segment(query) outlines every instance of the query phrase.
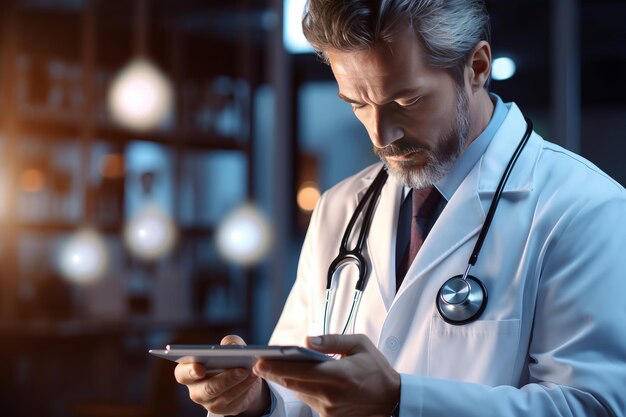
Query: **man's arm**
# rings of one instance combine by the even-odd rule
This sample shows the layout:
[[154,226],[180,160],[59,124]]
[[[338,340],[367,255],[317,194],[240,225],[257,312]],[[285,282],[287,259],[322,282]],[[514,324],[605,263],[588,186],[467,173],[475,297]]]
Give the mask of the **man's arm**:
[[528,370],[530,383],[520,388],[509,386],[491,387],[485,385],[429,378],[411,375],[402,375],[402,383],[400,416],[439,416],[462,415],[466,417],[527,416],[539,417],[556,416],[603,416],[622,417],[626,415],[626,302],[626,199],[622,193],[606,201],[589,203],[577,212],[544,249],[541,265],[537,272],[540,278],[532,337],[530,345]]
[[[626,267],[626,198],[623,193],[603,202],[590,202],[567,220],[545,246],[537,270],[540,280],[528,362],[529,383],[521,387],[507,386],[493,386],[412,375],[401,375],[400,417],[432,417],[458,415],[469,417],[551,417],[626,416],[626,332],[622,331],[626,320],[626,288],[624,284]],[[345,406],[359,407],[359,416],[380,415],[380,408],[362,408],[374,399],[374,404],[384,404],[385,408],[396,399],[391,379],[367,377],[385,373],[385,364],[376,360],[376,353],[362,347],[370,341],[354,340],[352,352],[338,351],[346,357],[335,363],[289,366],[275,363],[259,364],[255,373],[298,392],[300,397],[327,416],[345,416]],[[375,381],[380,392],[389,394],[379,399],[365,389],[370,381]],[[363,392],[359,394],[340,386],[352,387],[355,375],[362,380]],[[351,360],[352,355],[359,356],[358,360]],[[346,339],[354,336],[338,336]]]

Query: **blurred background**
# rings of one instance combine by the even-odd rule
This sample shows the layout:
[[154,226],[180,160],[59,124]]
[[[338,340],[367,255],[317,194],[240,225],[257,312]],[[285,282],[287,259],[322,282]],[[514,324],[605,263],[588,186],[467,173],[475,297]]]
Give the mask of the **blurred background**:
[[[5,416],[199,416],[205,414],[174,381],[172,363],[148,356],[147,350],[171,343],[218,343],[224,334],[238,333],[251,343],[266,344],[295,275],[300,246],[313,208],[320,193],[374,161],[369,140],[347,105],[339,100],[331,73],[301,41],[301,0],[0,0],[0,351],[0,415]],[[626,2],[622,0],[489,0],[493,31],[494,70],[491,89],[507,101],[516,101],[543,136],[585,156],[620,182],[626,185],[625,144]]]

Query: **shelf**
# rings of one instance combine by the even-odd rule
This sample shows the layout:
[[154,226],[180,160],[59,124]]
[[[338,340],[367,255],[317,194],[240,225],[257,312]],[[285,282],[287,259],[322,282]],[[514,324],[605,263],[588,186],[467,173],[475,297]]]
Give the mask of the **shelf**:
[[[70,232],[76,231],[84,227],[78,222],[74,223],[70,222],[19,222],[17,228],[20,231],[24,231],[42,233],[47,233]],[[185,237],[212,237],[215,233],[215,227],[203,225],[194,226],[184,225],[177,228],[179,234]],[[100,232],[110,234],[118,234],[123,232],[124,225],[120,224],[105,224],[103,225],[91,225],[89,226]],[[0,226],[5,227],[7,226],[6,222],[1,222]]]
[[[158,67],[173,79],[176,111],[165,128],[141,133],[116,125],[106,112],[106,98],[111,80],[133,55],[134,25],[141,13],[124,2],[95,1],[68,7],[0,1],[1,23],[5,23],[2,74],[4,95],[0,101],[0,136],[9,191],[15,194],[0,222],[4,237],[1,241],[5,278],[0,286],[0,337],[18,348],[46,346],[29,341],[49,337],[73,343],[72,336],[104,338],[110,335],[185,330],[194,326],[214,330],[235,327],[249,333],[253,320],[253,271],[222,268],[214,272],[236,289],[234,313],[210,323],[201,319],[199,309],[188,321],[162,322],[135,318],[145,311],[139,308],[131,288],[103,281],[103,290],[67,302],[69,312],[101,311],[94,306],[127,297],[129,320],[112,321],[93,318],[67,321],[33,321],[35,317],[69,317],[63,308],[54,305],[54,296],[41,284],[55,267],[50,251],[63,243],[62,239],[88,226],[98,231],[122,258],[118,272],[121,280],[128,278],[140,282],[149,276],[175,272],[190,279],[180,285],[194,285],[195,273],[207,265],[202,249],[212,255],[216,225],[197,225],[208,217],[201,215],[200,195],[214,192],[204,184],[205,159],[215,159],[217,150],[236,153],[237,165],[244,158],[247,171],[241,174],[248,200],[253,196],[254,92],[264,79],[266,31],[260,24],[268,6],[261,0],[235,0],[228,5],[198,0],[152,4],[148,32],[142,33],[148,41],[148,54]],[[194,203],[190,225],[179,219],[177,247],[162,264],[141,265],[120,246],[126,222],[124,208],[130,194],[149,188],[150,177],[130,178],[138,185],[130,188],[124,180],[101,186],[91,180],[103,153],[124,153],[127,145],[141,141],[163,145],[167,157],[146,168],[137,163],[137,172],[128,170],[133,176],[150,169],[168,180],[153,184],[171,189],[174,207]],[[52,180],[58,171],[72,175],[71,188],[35,199],[22,199],[19,180],[25,169],[41,163],[40,170]],[[154,306],[164,298],[170,302],[170,287],[163,286],[139,297]],[[41,290],[51,305],[29,310],[32,297],[20,289],[32,284],[33,295]],[[212,288],[206,282],[192,301],[201,306]],[[226,90],[214,81],[219,75],[231,78]],[[83,219],[99,220],[102,224],[86,224]],[[41,265],[32,265],[32,259],[41,260]],[[59,315],[42,315],[59,310]]]
[[101,320],[81,320],[77,319],[57,321],[29,320],[23,320],[16,324],[0,323],[0,335],[23,336],[86,336],[128,332],[134,334],[140,331],[174,331],[189,328],[202,328],[229,329],[242,327],[242,320],[219,321],[199,319],[163,321],[145,318],[136,318],[134,319],[105,321]]
[[[113,126],[98,125],[93,128],[93,135],[95,139],[101,139],[123,145],[133,141],[146,141],[174,147],[179,147],[187,149],[206,150],[223,150],[248,151],[248,144],[239,142],[238,139],[219,137],[213,134],[183,131],[164,132],[160,131],[142,132],[134,132]],[[47,112],[37,112],[37,115],[18,115],[18,131],[23,135],[40,136],[52,141],[61,139],[80,138],[84,133],[84,128],[77,117]],[[0,126],[2,130],[6,124],[6,120],[2,120]]]
[[[68,222],[19,222],[17,228],[20,231],[44,233],[72,232],[83,228],[79,222],[74,223]],[[120,233],[123,228],[119,225],[98,225],[95,229],[103,233]]]

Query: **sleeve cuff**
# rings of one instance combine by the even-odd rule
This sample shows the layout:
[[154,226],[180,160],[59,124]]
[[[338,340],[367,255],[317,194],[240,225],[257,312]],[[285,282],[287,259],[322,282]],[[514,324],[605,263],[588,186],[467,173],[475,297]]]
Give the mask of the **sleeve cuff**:
[[[268,417],[272,414],[273,414],[276,408],[277,401],[274,393],[268,386],[268,390],[270,394],[270,404],[268,408],[262,416],[263,417]],[[264,380],[263,383],[267,384]]]

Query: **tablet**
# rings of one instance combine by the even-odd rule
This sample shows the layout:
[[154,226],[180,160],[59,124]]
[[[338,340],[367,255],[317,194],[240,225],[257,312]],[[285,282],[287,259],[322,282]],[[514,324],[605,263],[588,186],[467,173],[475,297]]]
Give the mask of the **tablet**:
[[149,349],[150,354],[179,363],[200,362],[208,369],[215,370],[234,368],[252,368],[259,358],[274,360],[308,362],[321,362],[333,359],[332,357],[313,350],[297,346],[274,346],[204,345],[167,345],[165,349]]

